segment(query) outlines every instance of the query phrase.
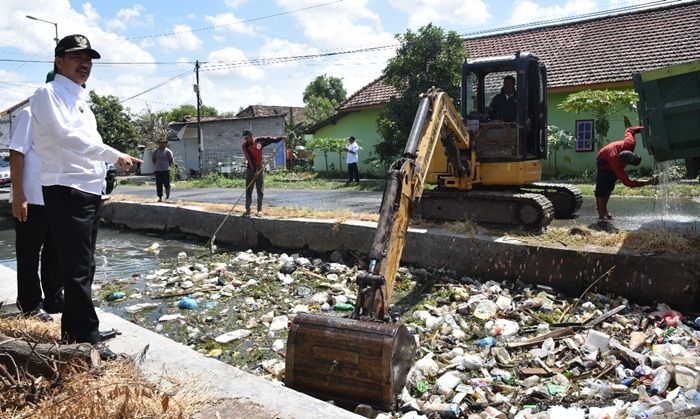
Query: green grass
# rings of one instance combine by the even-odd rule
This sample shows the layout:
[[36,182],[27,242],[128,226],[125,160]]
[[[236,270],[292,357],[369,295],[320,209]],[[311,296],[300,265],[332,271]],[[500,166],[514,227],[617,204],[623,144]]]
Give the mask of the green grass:
[[[292,172],[281,171],[265,174],[265,186],[269,188],[282,189],[338,190],[371,191],[383,191],[385,182],[376,180],[362,182],[358,184],[345,185],[344,181],[321,178],[317,173],[307,172]],[[174,187],[182,189],[191,188],[245,188],[245,178],[229,178],[217,173],[213,173],[201,178],[174,182]],[[649,186],[638,188],[629,188],[619,183],[613,192],[613,196],[630,196],[653,197],[662,195],[660,186]],[[684,184],[674,182],[667,185],[669,197],[700,197],[700,183]],[[574,181],[573,183],[581,192],[585,196],[594,196],[595,183],[591,181]],[[137,183],[123,181],[119,184],[135,184]]]
[[[300,189],[331,190],[335,189],[354,190],[383,191],[383,182],[378,182],[374,181],[368,182],[354,183],[348,186],[342,181],[319,178],[316,173],[274,172],[265,175],[265,186],[269,188],[284,189]],[[231,178],[225,177],[219,174],[213,173],[199,179],[175,182],[173,187],[182,188],[245,188],[245,178]]]

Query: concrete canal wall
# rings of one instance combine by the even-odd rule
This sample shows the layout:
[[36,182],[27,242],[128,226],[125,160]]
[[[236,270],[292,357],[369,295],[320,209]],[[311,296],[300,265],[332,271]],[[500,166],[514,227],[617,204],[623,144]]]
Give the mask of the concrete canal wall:
[[[481,236],[459,234],[437,229],[412,229],[408,233],[402,261],[413,265],[447,267],[463,274],[487,280],[510,280],[549,286],[567,295],[578,296],[593,282],[614,267],[593,289],[594,292],[619,294],[637,303],[668,302],[673,308],[700,313],[700,258],[688,255],[641,254],[621,249],[617,251],[597,248],[574,249],[551,245],[529,245]],[[266,248],[323,253],[339,250],[365,254],[370,247],[375,228],[375,223],[356,221],[336,222],[332,220],[245,218],[233,214],[226,222],[216,236],[216,242],[229,244],[238,247],[259,249]],[[137,230],[164,231],[177,231],[209,239],[226,215],[194,207],[178,207],[174,205],[121,202],[111,202],[103,208],[103,219],[105,223]]]

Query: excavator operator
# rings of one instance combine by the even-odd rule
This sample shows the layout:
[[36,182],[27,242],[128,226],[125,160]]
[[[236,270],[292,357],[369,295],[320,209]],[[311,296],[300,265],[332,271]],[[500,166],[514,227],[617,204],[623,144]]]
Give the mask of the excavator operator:
[[515,122],[516,118],[517,100],[517,93],[515,89],[515,78],[510,75],[504,77],[503,82],[503,86],[500,93],[494,96],[488,108],[489,115],[491,120],[500,120],[506,122]]

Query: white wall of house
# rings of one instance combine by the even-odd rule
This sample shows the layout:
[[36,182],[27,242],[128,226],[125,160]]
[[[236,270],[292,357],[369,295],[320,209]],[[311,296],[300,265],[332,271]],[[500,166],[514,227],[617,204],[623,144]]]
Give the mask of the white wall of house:
[[0,150],[5,150],[9,149],[9,145],[11,141],[12,134],[14,131],[15,124],[14,122],[16,117],[24,108],[28,106],[28,104],[14,110],[10,113],[2,115],[0,118]]

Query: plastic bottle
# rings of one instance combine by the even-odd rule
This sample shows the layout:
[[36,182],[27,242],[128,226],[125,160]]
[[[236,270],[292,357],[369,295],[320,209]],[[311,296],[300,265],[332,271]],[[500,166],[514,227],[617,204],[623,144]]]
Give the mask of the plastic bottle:
[[683,393],[683,396],[686,398],[688,405],[694,408],[696,407],[700,407],[700,393],[696,390],[690,390]]
[[638,414],[637,417],[639,419],[645,419],[672,411],[673,410],[673,406],[671,402],[667,400],[664,400],[653,406]]
[[473,313],[474,317],[476,317],[480,319],[485,320],[489,319],[495,316],[498,309],[498,306],[494,302],[485,299],[480,301],[476,307]]
[[667,367],[661,367],[657,370],[651,385],[651,394],[656,395],[662,393],[667,389],[670,382],[672,378],[672,374]]

